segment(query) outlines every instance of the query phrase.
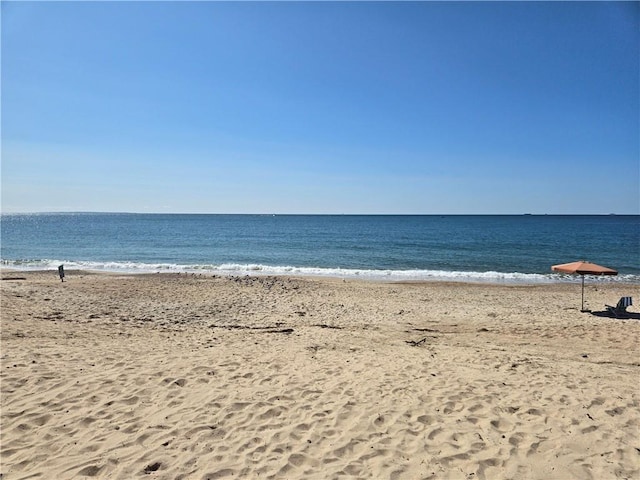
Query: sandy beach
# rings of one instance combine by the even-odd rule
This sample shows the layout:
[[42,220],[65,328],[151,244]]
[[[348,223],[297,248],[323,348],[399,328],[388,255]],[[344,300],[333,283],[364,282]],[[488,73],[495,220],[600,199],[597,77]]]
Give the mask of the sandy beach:
[[[71,271],[62,283],[55,272],[2,271],[1,336],[1,476],[2,480],[88,478],[237,479],[640,479],[640,321],[580,313],[580,284],[506,285],[452,283],[391,283],[291,277],[216,277],[185,274],[122,275]],[[640,312],[640,286],[615,283],[598,285],[586,283],[585,295],[590,309],[600,310],[627,294],[635,298],[631,312]]]

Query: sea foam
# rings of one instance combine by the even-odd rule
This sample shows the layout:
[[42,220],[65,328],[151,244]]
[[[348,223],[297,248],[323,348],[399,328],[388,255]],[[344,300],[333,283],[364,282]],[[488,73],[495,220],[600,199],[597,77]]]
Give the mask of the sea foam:
[[[212,275],[244,276],[285,275],[369,280],[374,281],[446,281],[492,283],[510,283],[529,284],[573,282],[581,278],[578,276],[553,273],[531,273],[487,271],[483,272],[435,270],[390,270],[308,267],[286,266],[274,266],[258,264],[244,264],[234,263],[186,265],[167,263],[73,261],[54,259],[44,259],[40,260],[2,260],[3,267],[19,270],[51,270],[56,273],[58,265],[64,265],[67,270],[76,270],[99,271],[129,274],[156,273],[194,273]],[[602,282],[640,283],[640,275],[624,275],[601,277],[589,276],[589,281]]]

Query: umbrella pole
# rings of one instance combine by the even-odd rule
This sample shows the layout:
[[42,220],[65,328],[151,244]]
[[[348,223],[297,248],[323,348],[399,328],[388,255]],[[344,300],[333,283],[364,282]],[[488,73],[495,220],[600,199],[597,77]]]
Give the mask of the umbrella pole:
[[584,306],[584,280],[585,276],[583,275],[581,275],[582,279],[582,305],[581,312],[583,312],[585,311]]

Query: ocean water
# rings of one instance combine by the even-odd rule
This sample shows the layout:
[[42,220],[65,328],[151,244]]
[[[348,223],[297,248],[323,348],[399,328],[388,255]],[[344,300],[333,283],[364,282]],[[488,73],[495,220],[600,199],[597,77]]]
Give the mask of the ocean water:
[[1,249],[0,258],[4,266],[19,269],[54,269],[62,263],[68,269],[86,269],[125,272],[151,272],[166,271],[220,274],[290,274],[396,280],[450,280],[508,282],[544,282],[569,281],[571,277],[550,272],[550,265],[578,260],[587,260],[619,270],[618,277],[604,277],[598,281],[620,281],[640,283],[640,216],[613,215],[607,216],[461,215],[248,215],[61,213],[57,214],[3,214],[0,218]]

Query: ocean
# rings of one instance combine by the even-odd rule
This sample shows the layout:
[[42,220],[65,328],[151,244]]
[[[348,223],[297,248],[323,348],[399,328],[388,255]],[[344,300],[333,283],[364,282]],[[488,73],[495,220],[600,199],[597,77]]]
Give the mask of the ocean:
[[619,276],[601,278],[596,281],[640,283],[640,215],[571,216],[548,215],[249,215],[89,213],[53,213],[49,214],[2,214],[0,222],[1,246],[0,257],[3,266],[20,270],[55,269],[62,263],[66,269],[83,269],[130,273],[157,272],[180,272],[239,275],[284,274],[360,278],[375,280],[438,280],[529,283],[571,281],[576,278],[551,272],[550,265],[578,260],[587,260],[619,270]]

